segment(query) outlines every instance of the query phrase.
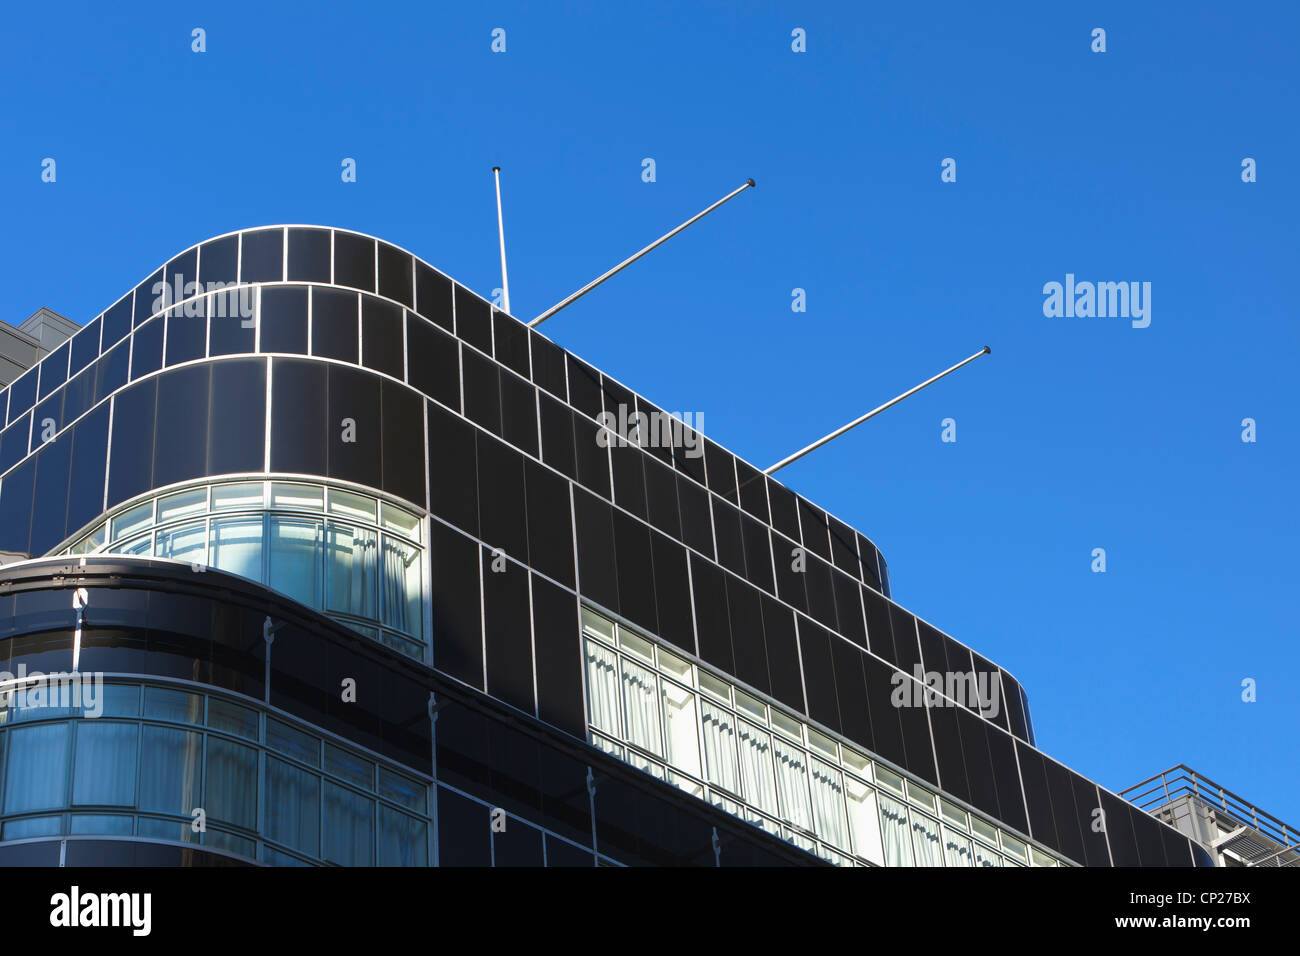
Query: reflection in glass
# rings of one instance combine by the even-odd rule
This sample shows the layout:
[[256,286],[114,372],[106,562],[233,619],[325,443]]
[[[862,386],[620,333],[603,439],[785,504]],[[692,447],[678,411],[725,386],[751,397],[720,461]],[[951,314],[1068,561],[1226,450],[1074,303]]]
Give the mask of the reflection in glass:
[[701,699],[701,710],[706,766],[709,781],[735,794],[740,794],[734,724],[730,713],[714,705],[706,699]]
[[9,813],[56,808],[65,805],[68,761],[70,742],[70,724],[60,723],[13,729],[8,734],[8,756],[5,780],[5,812]]
[[744,798],[762,811],[774,814],[778,812],[775,775],[770,734],[741,719],[739,723],[739,746]]
[[319,845],[320,778],[269,756],[266,761],[267,792],[266,797],[266,834],[268,838],[305,853],[316,855]]
[[327,530],[327,553],[329,557],[327,572],[328,610],[369,618],[378,618],[376,606],[377,549],[376,534],[371,531],[331,522]]
[[775,749],[778,786],[782,813],[787,820],[804,829],[812,830],[814,826],[809,797],[806,761],[804,753],[789,746],[776,737]]
[[138,727],[134,724],[109,722],[100,720],[82,720],[77,727],[73,792],[73,803],[79,805],[118,806],[133,806],[135,801],[135,787]]
[[256,750],[212,735],[208,740],[207,759],[208,784],[205,809],[211,819],[227,822],[246,829],[256,829],[257,815],[257,784],[258,762]]
[[201,774],[199,758],[202,751],[202,736],[198,733],[163,727],[145,726],[143,731],[140,773],[140,808],[187,816],[199,805],[201,789]]
[[591,724],[596,728],[617,737],[621,737],[621,729],[618,680],[616,669],[616,654],[591,641],[585,641],[586,655],[588,701]]
[[206,529],[203,521],[179,526],[157,532],[154,554],[159,557],[200,564],[206,563]]
[[422,606],[420,553],[418,549],[385,535],[382,537],[384,558],[383,616],[381,621],[386,625],[409,634],[419,635],[422,630]]
[[326,781],[324,788],[323,810],[324,814],[324,841],[323,854],[326,860],[342,865],[355,866],[369,866],[372,862],[373,822],[374,802],[352,791]]
[[321,587],[319,569],[321,562],[323,528],[320,521],[272,516],[270,520],[269,586],[313,608],[321,608]]
[[262,580],[262,519],[258,517],[220,519],[212,521],[210,562],[213,567],[257,581]]
[[662,684],[663,692],[663,707],[667,748],[667,760],[676,767],[695,777],[701,777],[697,728],[696,697],[691,691],[665,680]]

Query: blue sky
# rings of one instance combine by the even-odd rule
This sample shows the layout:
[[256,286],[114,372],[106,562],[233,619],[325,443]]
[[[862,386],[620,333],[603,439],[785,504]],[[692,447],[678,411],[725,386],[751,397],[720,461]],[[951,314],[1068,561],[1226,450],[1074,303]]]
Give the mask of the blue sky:
[[[546,324],[549,336],[668,409],[701,413],[708,435],[762,467],[988,344],[988,356],[781,473],[782,480],[868,534],[886,553],[900,603],[1012,670],[1028,689],[1040,747],[1114,790],[1183,761],[1293,824],[1300,822],[1295,769],[1300,763],[1300,655],[1296,651],[1297,298],[1297,10],[1292,4],[1006,4],[992,12],[957,3],[906,4],[657,4],[652,11],[597,4],[321,4],[282,10],[238,3],[93,5],[11,10],[0,43],[0,190],[9,227],[0,234],[0,317],[15,324],[43,305],[84,323],[177,251],[212,235],[259,224],[302,221],[352,228],[395,241],[485,295],[500,283],[491,166],[502,165],[513,311],[529,318],[752,176],[759,185]],[[1044,283],[1081,280],[1151,282],[1151,323],[1043,316]],[[192,28],[207,30],[207,53],[190,52]],[[342,158],[357,160],[358,182],[341,182]],[[1258,182],[1241,182],[1242,158],[1257,160]],[[957,182],[939,181],[944,157],[957,160]],[[1090,52],[1092,28],[1106,29],[1106,53]],[[957,420],[957,442],[940,442],[943,418]],[[792,29],[807,30],[807,53],[791,52]],[[57,182],[40,182],[43,158],[56,159]],[[1242,679],[1257,680],[1257,703],[1242,703]],[[791,312],[793,288],[806,289],[807,313]],[[1258,442],[1241,441],[1244,417],[1257,420]],[[492,29],[506,30],[506,53],[490,52]],[[1107,573],[1089,570],[1096,547],[1106,548]],[[645,157],[656,160],[656,182],[640,178]]]

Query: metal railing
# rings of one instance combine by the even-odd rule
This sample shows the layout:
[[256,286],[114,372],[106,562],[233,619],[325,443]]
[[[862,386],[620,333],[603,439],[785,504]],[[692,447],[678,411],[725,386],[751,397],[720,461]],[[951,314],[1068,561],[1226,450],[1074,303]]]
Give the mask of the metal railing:
[[1300,832],[1241,797],[1184,765],[1180,764],[1124,790],[1118,795],[1153,816],[1160,816],[1159,811],[1183,798],[1192,798],[1206,821],[1220,837],[1243,826],[1277,844],[1277,849],[1260,858],[1250,860],[1249,865],[1285,865],[1279,857],[1290,852],[1300,853]]

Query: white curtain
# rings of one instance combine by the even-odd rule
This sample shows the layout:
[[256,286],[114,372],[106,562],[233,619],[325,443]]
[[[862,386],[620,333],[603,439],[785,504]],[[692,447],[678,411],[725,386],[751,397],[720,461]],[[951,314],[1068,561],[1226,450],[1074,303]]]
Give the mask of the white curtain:
[[247,518],[219,519],[212,522],[210,560],[211,566],[257,581],[262,581],[262,532],[263,522],[261,517]]
[[806,757],[802,751],[795,749],[775,738],[775,750],[778,788],[782,813],[789,822],[810,831],[814,829],[807,776]]
[[913,831],[917,866],[930,867],[943,867],[940,829],[938,822],[914,810],[912,811]]
[[734,720],[730,713],[715,706],[705,698],[701,698],[702,724],[707,774],[710,782],[735,794],[741,793],[737,778],[737,765]]
[[881,841],[880,826],[875,791],[849,776],[846,780],[846,793],[848,800],[848,813],[853,842],[853,852],[877,865],[884,865],[885,859]]
[[906,806],[883,794],[878,795],[885,857],[887,866],[912,866],[914,862],[909,831]]
[[419,549],[386,536],[382,537],[383,547],[383,621],[386,625],[409,634],[417,635],[421,634],[421,581]]
[[972,859],[971,840],[957,834],[945,827],[944,832],[944,853],[946,864],[951,867],[969,867],[974,865]]
[[847,850],[851,847],[846,816],[842,773],[816,758],[812,758],[812,794],[817,826],[816,831],[820,838],[840,849]]
[[698,727],[695,694],[666,680],[661,680],[668,762],[676,768],[697,778],[702,777],[699,758]]
[[269,576],[269,586],[311,607],[318,608],[322,607],[320,576],[323,528],[320,522],[307,519],[291,519],[276,516],[271,518]]
[[376,605],[377,545],[375,532],[331,522],[327,530],[326,571],[328,609],[370,619],[379,618]]
[[997,867],[1001,865],[1000,858],[998,854],[977,841],[974,844],[974,849],[975,865],[981,867]]
[[739,736],[740,758],[745,799],[752,804],[765,812],[772,814],[778,813],[775,775],[770,734],[742,720],[739,724]]
[[626,739],[631,743],[654,754],[662,756],[663,752],[660,723],[657,678],[654,672],[623,658],[622,667],[625,712],[627,731]]
[[617,659],[615,653],[589,640],[585,644],[589,717],[592,726],[618,739],[622,739],[619,698],[618,676],[616,671]]

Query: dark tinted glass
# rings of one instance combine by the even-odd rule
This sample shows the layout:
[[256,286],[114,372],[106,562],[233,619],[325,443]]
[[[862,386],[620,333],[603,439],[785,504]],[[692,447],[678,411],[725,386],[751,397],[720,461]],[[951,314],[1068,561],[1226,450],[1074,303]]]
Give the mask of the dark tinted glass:
[[158,404],[154,445],[156,456],[154,467],[154,485],[160,486],[202,477],[207,473],[207,451],[209,396],[211,365],[200,364],[164,373],[158,380]]
[[83,330],[75,334],[71,341],[71,351],[70,374],[75,375],[96,359],[99,354],[101,319],[97,318],[86,325]]
[[824,511],[802,498],[797,498],[804,546],[826,560],[831,560],[827,523],[827,517]]
[[[1000,765],[995,768],[989,749],[987,724],[963,708],[957,707],[950,710],[956,724],[961,744],[970,802],[977,808],[997,819],[1006,819],[1009,824],[1012,818],[1002,818],[999,791],[999,787],[1004,786],[1008,794],[1014,794],[1015,802],[1011,809],[1019,808],[1016,816],[1023,818],[1023,807],[1019,795],[1019,780],[1014,761],[1008,768]],[[1011,777],[1006,782],[996,779],[997,775],[1009,770]],[[936,722],[935,734],[941,733]]]
[[155,378],[130,387],[117,394],[113,400],[112,447],[114,451],[108,486],[108,507],[112,507],[131,497],[151,489],[157,382]]
[[655,527],[675,538],[681,538],[680,517],[676,486],[677,476],[670,467],[662,464],[654,459],[646,458],[644,462],[646,485],[647,508],[649,520]]
[[338,231],[334,233],[334,284],[371,292],[375,292],[375,244],[374,240],[350,233]]
[[478,537],[478,502],[475,429],[458,417],[433,404],[426,403],[429,452],[430,509],[435,515]]
[[835,599],[839,633],[848,638],[860,647],[867,648],[860,598],[861,587],[856,578],[851,579],[840,573],[832,572],[832,582]]
[[174,312],[166,317],[165,364],[169,366],[202,358],[206,355],[207,321],[206,315],[190,316],[178,315]]
[[743,509],[764,523],[769,523],[769,513],[765,478],[759,471],[744,461],[737,459],[736,466],[739,485],[740,502]]
[[529,337],[528,330],[522,323],[500,311],[493,310],[493,319],[495,358],[524,378],[530,378]]
[[328,455],[329,476],[377,488],[381,480],[381,435],[379,378],[361,370],[339,365],[331,365],[329,370],[328,419],[329,450]]
[[896,655],[895,662],[905,672],[911,674],[920,662],[920,656],[914,616],[896,605],[890,605],[890,614]]
[[413,284],[413,257],[391,245],[380,242],[378,246],[377,253],[379,294],[409,307],[414,307]]
[[31,414],[29,413],[13,423],[0,434],[0,474],[11,468],[29,454],[29,440],[31,433]]
[[500,367],[489,359],[467,348],[463,352],[462,365],[464,410],[466,415],[477,424],[497,435],[501,435]]
[[460,410],[460,381],[459,346],[454,338],[412,312],[407,312],[406,317],[407,327],[408,379],[411,384],[437,401],[456,410]]
[[770,593],[774,590],[772,559],[768,530],[766,525],[760,523],[746,514],[742,514],[742,537],[746,558],[747,577],[750,582]]
[[733,503],[738,503],[734,457],[728,452],[710,440],[704,439],[705,457],[707,472],[708,486],[711,491],[724,497]]
[[308,290],[304,287],[268,287],[261,290],[260,315],[260,348],[263,353],[282,352],[300,354],[308,354]]
[[415,269],[417,301],[416,309],[421,315],[437,324],[449,332],[454,332],[452,292],[452,283],[450,279],[416,259]]
[[293,280],[328,283],[331,281],[331,232],[326,229],[288,229],[288,280]]
[[488,693],[530,714],[535,712],[533,692],[532,645],[528,597],[528,573],[519,563],[495,559],[492,550],[486,548],[481,550],[485,639]]
[[772,687],[772,695],[778,700],[803,713],[806,705],[804,696],[795,631],[795,614],[774,600],[763,596],[761,600],[765,641]]
[[1071,859],[1081,864],[1085,863],[1084,840],[1080,825],[1080,815],[1074,801],[1074,792],[1071,779],[1074,775],[1070,771],[1054,761],[1045,758],[1043,762],[1052,805],[1058,841],[1054,846]]
[[136,287],[134,299],[133,318],[133,325],[137,327],[161,310],[161,306],[164,271],[160,268],[155,274]]
[[313,355],[336,359],[355,364],[358,360],[358,315],[359,305],[358,298],[354,293],[316,287],[312,289],[312,313],[311,350]]
[[283,277],[283,250],[284,229],[267,229],[243,233],[240,266],[240,279],[242,283],[281,281]]
[[483,686],[482,643],[478,547],[469,539],[437,522],[433,522],[429,552],[432,567],[433,663],[436,668],[456,678],[479,688]]
[[658,626],[650,545],[650,531],[645,525],[621,512],[614,511],[614,531],[616,554],[616,567],[621,613],[634,623],[652,633],[658,633]]
[[567,388],[565,374],[565,354],[561,348],[538,333],[529,331],[528,335],[531,346],[532,381],[561,399],[567,399]]
[[532,461],[524,461],[527,502],[528,551],[529,564],[538,571],[569,586],[574,585],[574,564],[568,482]]
[[74,427],[72,461],[68,499],[68,534],[74,533],[99,516],[103,511],[104,482],[107,456],[109,407],[104,404],[89,414]]
[[479,484],[479,518],[481,537],[490,547],[502,549],[511,559],[523,561],[527,556],[526,523],[526,500],[522,457],[507,445],[479,431],[477,435],[478,480]]
[[381,383],[383,476],[382,487],[387,492],[423,507],[426,503],[423,416],[423,400],[416,392],[398,383],[386,380]]
[[164,336],[164,318],[160,317],[138,328],[132,337],[131,378],[135,380],[156,371],[161,367]]
[[362,362],[367,367],[387,374],[399,379],[404,379],[403,310],[396,305],[371,296],[363,296],[361,317],[362,339]]
[[583,490],[574,489],[575,527],[578,549],[579,591],[591,600],[612,610],[618,610],[618,595],[614,553],[613,528],[613,516],[611,506]]
[[536,406],[536,390],[527,379],[520,378],[503,370],[500,374],[502,417],[502,435],[509,443],[535,457],[538,455],[538,418]]
[[485,867],[491,865],[491,821],[489,808],[444,788],[438,788],[438,833],[439,865],[446,867]]
[[0,551],[24,557],[30,556],[29,548],[35,474],[35,462],[33,458],[9,472],[0,483]]
[[832,570],[828,564],[813,556],[807,555],[807,569],[804,575],[807,592],[809,613],[825,627],[833,629],[838,628],[833,589],[831,581]]
[[1130,813],[1131,806],[1110,793],[1101,792],[1101,805],[1104,812],[1103,821],[1113,865],[1117,867],[1134,867],[1144,865],[1139,851]]
[[808,716],[838,733],[841,727],[830,649],[831,636],[826,630],[801,617],[798,621],[799,638],[802,655],[804,680],[808,698]]
[[682,538],[686,544],[708,557],[713,558],[714,554],[709,497],[707,491],[684,476],[679,474],[676,478],[677,498],[680,509]]
[[870,719],[865,686],[862,674],[862,653],[852,645],[836,637],[830,639],[831,654],[843,734],[870,750],[874,745],[870,728]]
[[612,464],[614,495],[615,502],[624,509],[644,519],[646,515],[646,495],[642,460],[644,456],[640,450],[630,445],[619,445],[615,439],[609,450]]
[[198,266],[199,281],[203,284],[205,290],[209,289],[213,283],[232,284],[236,282],[238,277],[239,235],[235,234],[204,243],[200,246]]
[[735,664],[730,632],[729,613],[726,601],[725,573],[712,564],[692,554],[690,561],[699,654],[704,660],[727,673],[735,673]]
[[948,792],[967,802],[972,802],[964,761],[956,708],[945,706],[941,697],[931,700],[929,716],[932,733],[940,786]]
[[894,707],[890,699],[896,685],[891,678],[897,672],[870,656],[862,658],[875,751],[885,759],[901,766],[906,766],[906,754],[903,747],[899,708]]
[[586,738],[586,725],[582,689],[577,603],[576,596],[538,577],[532,576],[532,587],[534,639],[536,647],[538,714],[540,718],[577,737]]
[[103,345],[105,350],[118,342],[129,333],[132,325],[132,293],[130,292],[105,312],[104,316]]
[[304,360],[274,359],[272,370],[272,391],[271,469],[277,472],[324,476],[327,470],[326,452],[328,441],[325,396],[327,392],[327,368],[325,364]]
[[771,535],[777,595],[784,601],[801,610],[807,612],[807,594],[805,585],[807,558],[803,548],[777,535]]
[[575,412],[572,415],[574,442],[578,481],[585,487],[607,498],[610,497],[610,469],[608,449],[600,446],[596,440],[597,426]]
[[680,443],[674,450],[673,459],[675,467],[702,485],[706,482],[704,451],[705,449],[703,437],[693,429],[683,425],[681,429]]
[[592,367],[570,355],[567,359],[567,373],[570,404],[577,409],[593,419],[598,418],[602,410],[602,394],[600,384],[600,374]]
[[766,694],[772,693],[762,623],[762,615],[759,592],[739,579],[728,576],[726,584],[727,598],[732,635],[732,644],[736,667],[735,676],[745,683]]
[[861,574],[856,550],[857,546],[853,530],[836,518],[828,516],[832,553],[832,559],[837,568],[853,576],[855,580],[860,580]]
[[37,384],[39,373],[39,369],[32,369],[25,373],[11,384],[7,390],[9,402],[7,422],[13,423],[20,416],[31,409],[36,400]]
[[651,547],[660,637],[692,653],[696,651],[691,611],[691,599],[687,569],[686,550],[666,536],[651,532]]
[[548,395],[541,393],[539,408],[542,459],[547,465],[562,472],[571,479],[576,478],[571,412],[566,407]]
[[67,380],[68,364],[70,347],[69,342],[65,342],[40,363],[40,373],[38,398],[43,398],[49,395],[57,388],[63,385]]
[[33,556],[43,555],[54,549],[63,540],[66,524],[66,506],[71,458],[71,435],[66,435],[48,443],[36,454],[36,481],[32,516],[30,549]]
[[211,475],[244,472],[261,472],[265,466],[266,361],[258,359],[224,360],[212,365],[212,403],[208,441],[208,468]]
[[126,384],[128,377],[131,342],[127,341],[120,343],[109,350],[94,365],[94,402],[99,401]]
[[740,527],[740,511],[718,497],[711,497],[712,512],[719,563],[732,572],[743,576],[745,572],[745,559]]
[[[245,289],[241,291],[220,292],[208,297],[206,303],[208,318],[209,354],[214,356],[236,354],[249,354],[256,351],[258,316],[257,302],[252,291]],[[282,292],[277,288],[263,288],[255,294],[265,303],[267,294]]]
[[486,354],[492,354],[492,328],[490,304],[458,284],[455,288],[456,335]]

